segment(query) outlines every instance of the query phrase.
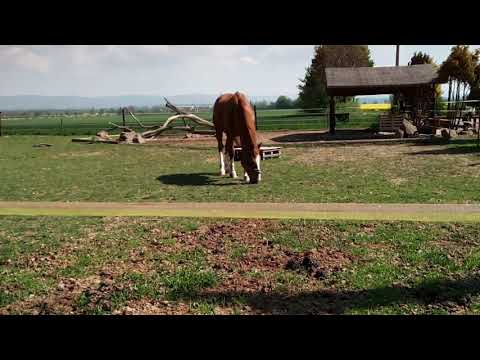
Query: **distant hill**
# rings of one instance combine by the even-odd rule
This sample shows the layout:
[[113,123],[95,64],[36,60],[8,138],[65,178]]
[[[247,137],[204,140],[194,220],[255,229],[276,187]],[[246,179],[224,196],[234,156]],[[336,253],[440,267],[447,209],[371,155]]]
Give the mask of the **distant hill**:
[[[76,109],[107,108],[127,106],[161,106],[165,104],[163,96],[139,95],[110,96],[98,97],[60,96],[21,95],[15,96],[0,96],[0,111],[17,110],[59,110]],[[215,95],[209,94],[188,94],[184,95],[164,96],[171,102],[176,105],[212,105],[219,94]],[[270,102],[274,101],[279,97],[278,96],[250,96],[251,101],[255,102],[260,101],[265,101]],[[296,96],[286,95],[293,98]]]
[[389,95],[370,95],[368,96],[359,96],[355,98],[357,98],[359,103],[384,103],[385,101],[389,101]]

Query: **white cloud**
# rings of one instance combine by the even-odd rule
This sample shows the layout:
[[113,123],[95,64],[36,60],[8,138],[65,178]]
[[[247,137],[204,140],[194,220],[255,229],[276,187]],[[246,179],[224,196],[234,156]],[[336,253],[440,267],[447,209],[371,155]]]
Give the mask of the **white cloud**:
[[28,47],[14,46],[2,46],[0,49],[0,64],[3,66],[11,66],[19,68],[36,72],[47,72],[49,69],[49,60],[45,57],[37,54]]
[[239,60],[244,63],[256,65],[260,63],[251,57],[249,56],[243,56],[242,58],[241,56]]
[[[147,94],[170,95],[189,93],[204,93],[215,94],[242,89],[250,95],[289,95],[298,93],[297,85],[305,73],[305,68],[310,65],[314,50],[314,45],[86,45],[37,46],[0,46],[0,95],[30,94],[99,96],[125,94]],[[401,64],[406,64],[414,51],[425,51],[433,56],[438,63],[442,62],[450,51],[451,45],[401,45]],[[395,65],[395,45],[374,45],[370,47],[376,66]]]

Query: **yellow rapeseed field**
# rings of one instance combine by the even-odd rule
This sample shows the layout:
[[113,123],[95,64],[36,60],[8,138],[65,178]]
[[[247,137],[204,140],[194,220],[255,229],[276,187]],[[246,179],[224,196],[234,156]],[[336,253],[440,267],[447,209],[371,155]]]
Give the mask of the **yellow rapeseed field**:
[[360,104],[360,109],[363,110],[390,110],[391,108],[391,104],[387,103],[383,104],[370,104],[364,103],[366,104]]

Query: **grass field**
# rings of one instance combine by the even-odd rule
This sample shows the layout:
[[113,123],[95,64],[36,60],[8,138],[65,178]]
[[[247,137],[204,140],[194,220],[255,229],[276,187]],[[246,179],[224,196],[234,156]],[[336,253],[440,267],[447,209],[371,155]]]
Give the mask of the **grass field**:
[[[76,116],[43,116],[27,118],[11,118],[7,117],[3,119],[3,133],[8,135],[86,135],[95,134],[100,130],[110,128],[109,122],[123,124],[121,115],[96,116],[92,115]],[[323,113],[308,113],[293,109],[294,110],[257,110],[258,124],[258,130],[264,130],[324,129],[328,127],[328,117]],[[378,112],[372,111],[361,111],[353,108],[348,122],[338,121],[338,128],[367,128],[377,123],[378,117]],[[173,113],[166,113],[162,114],[138,114],[137,117],[146,125],[162,123]],[[126,116],[126,125],[133,127],[139,126],[130,116]],[[208,120],[212,119],[212,113],[199,113],[198,115]],[[182,126],[184,121],[179,120],[173,125]],[[339,108],[339,112],[351,111]]]
[[[436,223],[356,221],[200,219],[196,218],[56,217],[0,216],[0,314],[480,314],[480,224],[443,222]],[[72,143],[69,137],[47,136],[0,136],[0,161],[1,167],[0,200],[61,201],[174,201],[419,203],[480,203],[480,154],[473,141],[459,141],[446,145],[413,144],[318,147],[285,147],[281,158],[262,162],[263,182],[257,186],[244,185],[241,181],[217,176],[217,157],[215,145],[180,141],[158,145],[138,146]],[[51,143],[52,147],[36,148],[37,143]]]
[[[317,147],[285,147],[281,158],[262,162],[263,182],[256,186],[246,185],[240,180],[217,176],[218,156],[214,145],[181,142],[174,144],[136,146],[72,143],[68,137],[16,136],[0,138],[0,158],[2,177],[0,184],[0,200],[43,201],[196,201],[204,202],[219,201],[244,202],[342,202],[387,203],[480,203],[480,157],[474,141],[448,145],[424,145],[418,144]],[[49,143],[54,146],[46,148],[33,148],[37,143]],[[238,164],[239,176],[244,176]]]
[[480,225],[445,223],[439,224],[400,222],[349,222],[249,220],[230,221],[169,218],[104,218],[0,217],[0,314],[320,314],[480,314]]

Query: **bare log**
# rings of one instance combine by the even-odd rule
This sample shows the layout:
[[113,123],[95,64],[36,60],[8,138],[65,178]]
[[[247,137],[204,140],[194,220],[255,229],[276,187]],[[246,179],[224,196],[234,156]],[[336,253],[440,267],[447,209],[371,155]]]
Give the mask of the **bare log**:
[[401,128],[404,132],[405,135],[407,135],[407,137],[412,137],[417,135],[418,133],[417,127],[412,123],[409,121],[405,119],[404,118]]
[[151,129],[160,127],[160,125],[145,125],[142,123],[141,123],[139,119],[137,119],[135,115],[128,109],[127,109],[129,113],[133,118],[140,126],[140,127],[145,128],[151,128]]
[[[166,107],[177,114],[168,118],[163,125],[144,125],[128,108],[127,111],[142,129],[151,129],[142,133],[134,131],[133,129],[110,122],[108,123],[113,127],[122,130],[119,140],[121,142],[125,142],[129,143],[134,142],[143,143],[145,138],[146,139],[152,138],[158,136],[165,131],[170,129],[187,131],[188,132],[196,132],[194,127],[186,124],[182,127],[178,126],[172,126],[171,123],[176,120],[181,118],[182,120],[188,119],[199,125],[205,126],[211,129],[215,129],[213,123],[194,114],[184,112],[171,103],[165,98],[166,103]],[[104,140],[109,141],[110,137],[106,131],[102,131],[98,137],[98,140]]]
[[[142,133],[143,138],[149,138],[157,136],[166,130],[171,129],[170,123],[179,118],[185,117],[201,125],[205,125],[214,128],[213,124],[207,121],[192,114],[179,114],[171,117],[167,119],[163,126],[157,129],[152,130]],[[181,130],[192,130],[192,128],[190,127],[186,127]]]
[[178,114],[183,114],[185,118],[188,118],[194,121],[199,124],[211,127],[215,127],[213,123],[202,118],[196,115],[189,113],[187,113],[179,109],[174,105],[169,102],[166,98],[164,98],[166,102],[166,107]]
[[127,127],[118,125],[112,122],[109,122],[109,124],[115,127],[128,132],[135,132],[132,129]]
[[165,97],[164,99],[166,103],[166,107],[168,108],[177,114],[187,114],[187,113],[179,109],[174,105],[169,102]]

